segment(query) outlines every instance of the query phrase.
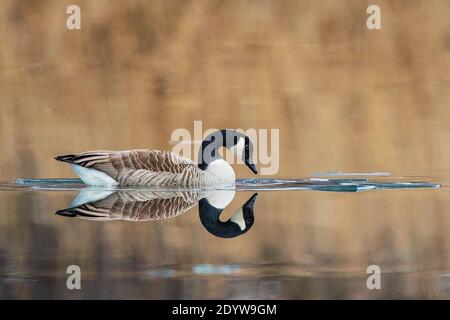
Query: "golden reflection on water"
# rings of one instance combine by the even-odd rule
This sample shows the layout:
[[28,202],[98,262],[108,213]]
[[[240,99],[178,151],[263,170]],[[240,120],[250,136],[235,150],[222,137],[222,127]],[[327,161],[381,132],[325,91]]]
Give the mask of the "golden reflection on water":
[[[444,214],[448,204],[448,190],[427,190],[383,191],[341,194],[307,191],[261,192],[255,207],[255,223],[252,229],[244,235],[231,239],[217,238],[206,231],[200,223],[197,208],[170,220],[139,222],[112,221],[108,222],[88,221],[57,216],[54,212],[70,203],[73,195],[55,193],[1,193],[2,203],[8,203],[10,209],[0,219],[0,242],[2,267],[1,296],[5,298],[57,297],[204,298],[448,298],[449,238],[450,219]],[[65,268],[71,264],[81,265],[84,287],[80,292],[69,292],[65,286]],[[368,290],[366,286],[366,268],[374,263],[382,269],[382,290]],[[252,193],[240,192],[228,209],[234,213]]]

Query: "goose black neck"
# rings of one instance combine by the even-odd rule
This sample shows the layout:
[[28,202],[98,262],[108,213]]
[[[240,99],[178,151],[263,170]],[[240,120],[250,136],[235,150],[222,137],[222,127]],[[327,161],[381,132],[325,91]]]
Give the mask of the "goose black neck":
[[231,140],[233,131],[227,130],[219,130],[207,136],[202,142],[201,149],[200,147],[198,158],[199,164],[198,162],[198,167],[203,170],[207,170],[206,169],[210,163],[216,160],[221,159],[219,152],[219,148],[223,147],[227,147],[230,145],[227,141],[227,138]]
[[208,232],[218,237],[225,238],[232,238],[240,235],[246,232],[241,230],[236,224],[229,220],[225,222],[220,221],[220,216],[223,210],[216,208],[209,204],[208,200],[204,198],[199,201],[199,215],[202,225],[206,228]]

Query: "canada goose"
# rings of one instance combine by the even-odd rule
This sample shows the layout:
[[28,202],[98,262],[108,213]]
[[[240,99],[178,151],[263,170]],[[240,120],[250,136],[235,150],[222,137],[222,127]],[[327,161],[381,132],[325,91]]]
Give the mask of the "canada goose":
[[253,146],[248,136],[233,130],[221,130],[208,135],[202,143],[199,153],[199,160],[198,164],[189,159],[172,152],[155,150],[104,151],[93,151],[69,155],[58,156],[54,159],[69,163],[75,172],[86,185],[123,185],[146,186],[169,186],[200,187],[224,184],[235,184],[235,174],[233,168],[219,155],[218,148],[225,147],[234,152],[256,175],[257,171],[252,161]]
[[203,226],[212,234],[218,237],[229,238],[235,237],[243,234],[251,228],[254,222],[253,208],[256,198],[256,193],[227,221],[223,222],[218,218],[227,205],[233,201],[235,190],[221,190],[196,192],[192,191],[113,191],[103,194],[103,198],[99,200],[100,194],[89,190],[83,190],[68,209],[57,210],[56,214],[68,217],[75,217],[87,220],[100,221],[125,220],[130,221],[145,221],[169,219],[183,214],[193,207],[199,202],[199,216]]

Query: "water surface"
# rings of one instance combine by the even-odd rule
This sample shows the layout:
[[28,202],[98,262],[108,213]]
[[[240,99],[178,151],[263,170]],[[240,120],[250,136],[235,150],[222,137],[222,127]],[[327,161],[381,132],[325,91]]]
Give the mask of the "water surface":
[[[9,298],[237,298],[448,298],[450,291],[450,220],[446,213],[450,207],[448,188],[432,175],[398,176],[380,174],[336,177],[336,172],[302,179],[274,180],[240,179],[236,186],[237,191],[231,204],[223,210],[220,221],[227,222],[257,190],[258,195],[254,207],[254,224],[245,232],[228,239],[213,234],[201,223],[198,204],[174,217],[138,220],[135,216],[111,216],[98,218],[55,215],[58,210],[69,208],[80,192],[109,195],[119,192],[126,194],[169,193],[200,193],[207,196],[214,192],[232,192],[228,186],[214,190],[182,190],[122,188],[118,190],[88,188],[76,180],[22,180],[1,185],[0,197],[8,209],[0,212],[0,298]],[[82,273],[82,290],[68,290],[66,286],[66,267],[74,264],[80,266]],[[382,290],[367,290],[367,267],[374,264],[382,269]]]

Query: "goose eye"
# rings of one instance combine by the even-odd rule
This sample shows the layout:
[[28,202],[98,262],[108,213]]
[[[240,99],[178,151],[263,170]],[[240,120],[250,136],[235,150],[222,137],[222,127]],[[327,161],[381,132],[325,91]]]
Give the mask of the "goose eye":
[[246,219],[246,223],[249,224],[251,223],[251,220],[250,219]]

